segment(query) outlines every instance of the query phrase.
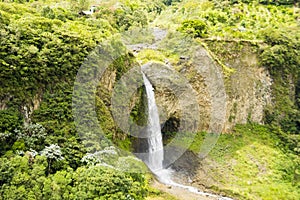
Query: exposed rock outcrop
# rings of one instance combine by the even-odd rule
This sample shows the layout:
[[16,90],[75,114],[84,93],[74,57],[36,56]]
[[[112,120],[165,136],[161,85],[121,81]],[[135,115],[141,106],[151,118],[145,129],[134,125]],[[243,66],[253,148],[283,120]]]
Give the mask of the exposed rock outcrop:
[[[175,72],[187,80],[195,93],[194,97],[187,97],[183,104],[189,104],[192,98],[196,98],[199,108],[199,119],[198,131],[209,131],[213,132],[220,131],[225,132],[230,131],[235,124],[245,123],[249,121],[259,123],[263,123],[264,110],[265,106],[271,103],[271,89],[272,81],[267,70],[259,66],[256,53],[247,52],[247,45],[237,57],[231,60],[229,58],[226,65],[235,71],[224,79],[222,73],[222,68],[218,66],[203,48],[199,47],[192,60],[180,61],[182,65],[179,71]],[[148,68],[145,72],[155,87],[156,100],[161,110],[168,119],[172,118],[180,122],[180,113],[182,109],[175,94],[167,86],[175,79],[170,74],[176,69],[170,68],[170,73],[163,73],[157,68]]]

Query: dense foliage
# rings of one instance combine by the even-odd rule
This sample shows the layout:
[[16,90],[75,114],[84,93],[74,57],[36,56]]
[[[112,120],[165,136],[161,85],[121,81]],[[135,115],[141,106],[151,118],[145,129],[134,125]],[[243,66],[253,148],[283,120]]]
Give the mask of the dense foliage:
[[265,32],[266,41],[269,45],[263,52],[261,56],[263,65],[267,66],[271,74],[274,78],[274,86],[273,84],[276,106],[270,110],[267,110],[266,121],[269,123],[274,123],[281,126],[284,131],[294,133],[300,133],[300,114],[298,102],[299,102],[299,93],[298,86],[300,77],[300,36],[298,31],[294,30],[287,30],[277,31],[269,30]]
[[[197,38],[209,37],[212,40],[224,39],[230,41],[249,41],[263,43],[260,47],[260,62],[262,66],[267,68],[270,72],[274,81],[273,88],[274,105],[266,109],[266,123],[280,126],[285,132],[289,132],[295,134],[300,132],[299,125],[299,67],[300,63],[299,59],[300,43],[299,27],[300,9],[292,6],[298,2],[294,1],[216,1],[200,1],[198,2],[186,0],[179,4],[173,4],[172,9],[168,9],[161,14],[155,24],[172,29],[176,29]],[[172,23],[166,23],[167,20]]]
[[186,33],[193,36],[194,37],[198,37],[202,38],[206,36],[207,34],[207,26],[205,22],[200,20],[187,20],[183,22],[182,21],[182,25],[178,30],[184,33]]
[[129,174],[105,167],[98,166],[82,167],[76,169],[68,168],[46,176],[47,170],[47,161],[45,157],[31,154],[27,154],[24,156],[16,156],[8,158],[1,158],[0,173],[1,173],[0,180],[1,189],[0,192],[0,199],[62,199],[129,199],[142,199],[142,197],[146,195],[147,187],[144,177],[136,177]]
[[[88,152],[75,129],[72,110],[72,98],[75,76],[88,54],[99,44],[105,40],[109,40],[109,45],[121,45],[120,41],[110,36],[125,31],[134,34],[137,29],[153,25],[172,30],[177,30],[193,37],[205,44],[206,40],[217,43],[221,40],[228,41],[239,41],[259,43],[257,47],[260,54],[260,64],[269,70],[273,80],[273,104],[266,108],[264,122],[270,126],[249,125],[236,127],[233,134],[221,141],[229,157],[241,161],[237,167],[233,166],[235,171],[229,179],[234,184],[234,177],[247,178],[236,183],[242,190],[236,190],[230,186],[217,189],[234,193],[252,199],[251,192],[256,191],[255,198],[271,196],[270,191],[281,189],[291,190],[290,195],[285,191],[279,194],[290,199],[299,196],[295,191],[299,188],[299,162],[300,144],[299,140],[300,124],[300,32],[299,23],[300,17],[299,2],[294,0],[167,0],[101,1],[92,17],[79,15],[80,11],[89,9],[91,3],[86,0],[55,1],[4,0],[0,2],[0,176],[0,199],[142,199],[147,195],[149,188],[145,175],[121,171],[132,165],[139,169],[145,167],[129,156],[121,155],[105,142],[92,152]],[[114,123],[109,109],[110,105],[111,91],[99,84],[96,93],[96,113],[107,137],[123,148],[129,149],[131,142]],[[271,153],[268,170],[273,171],[274,176],[264,176],[264,180],[256,179],[253,187],[245,181],[254,174],[255,168],[253,163],[247,159],[247,152],[253,153],[252,147],[247,146],[252,136],[255,140],[254,148],[261,150],[260,159],[265,154]],[[114,73],[116,81],[135,64],[133,55],[128,53],[113,62],[107,73]],[[161,53],[154,50],[143,50],[137,57],[142,63],[153,59],[164,63],[166,59],[180,59],[168,52]],[[138,89],[136,105],[132,109],[131,115],[137,124],[144,124],[147,116],[139,114],[145,110],[143,89]],[[137,41],[154,40],[145,33],[133,39]],[[267,182],[272,182],[264,192],[254,187],[260,187]],[[243,169],[249,169],[249,174],[244,174]],[[219,154],[213,151],[212,157]],[[232,141],[238,142],[231,146]]]
[[[75,5],[75,9],[70,9],[64,5],[56,7],[51,6],[54,2],[39,2],[28,3],[24,2],[10,3],[0,3],[0,33],[1,37],[0,58],[0,80],[1,84],[0,95],[1,110],[0,115],[0,199],[129,199],[142,199],[147,193],[148,188],[145,177],[141,174],[122,172],[118,166],[123,162],[131,163],[137,165],[137,161],[131,161],[125,157],[120,160],[116,158],[111,159],[116,162],[107,164],[107,160],[102,160],[102,154],[96,154],[97,162],[86,162],[87,151],[76,132],[72,114],[72,102],[73,84],[78,70],[85,58],[94,48],[97,44],[118,31],[127,29],[133,25],[143,26],[149,22],[144,13],[148,12],[159,12],[160,7],[153,2],[146,5],[125,3],[119,8],[104,16],[99,14],[92,18],[78,16],[79,8],[87,9],[89,5],[84,3],[80,5],[71,1],[70,6]],[[130,56],[126,55],[114,62],[112,68],[116,70],[118,79],[129,67]],[[99,117],[106,114],[102,112],[104,106],[103,102],[107,96],[97,103]],[[108,127],[106,133],[110,138],[114,133]],[[130,20],[125,22],[129,15]],[[111,24],[110,19],[116,22]],[[140,7],[144,7],[141,12]]]

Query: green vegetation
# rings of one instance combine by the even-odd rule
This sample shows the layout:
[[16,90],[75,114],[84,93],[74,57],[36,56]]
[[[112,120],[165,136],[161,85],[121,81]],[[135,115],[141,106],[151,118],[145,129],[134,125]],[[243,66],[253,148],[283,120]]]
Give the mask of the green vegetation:
[[[211,183],[203,181],[212,190],[219,192],[224,192],[241,199],[300,199],[299,186],[300,175],[299,172],[300,160],[296,153],[288,147],[286,142],[280,139],[281,135],[280,130],[274,129],[266,126],[251,124],[247,125],[239,125],[229,134],[223,134],[214,148],[210,153],[205,163],[204,170],[207,170],[206,177],[212,178],[215,182]],[[195,152],[199,151],[199,147],[203,140],[205,133],[199,133],[196,137],[194,142],[189,149]]]
[[229,1],[220,1],[216,0],[212,1],[204,0],[195,1],[191,0],[186,0],[179,4],[174,4],[163,12],[155,21],[155,25],[172,29],[178,29],[186,20],[200,20],[206,22],[208,29],[208,36],[212,38],[235,39],[262,39],[263,35],[261,34],[267,27],[275,30],[279,29],[284,29],[288,27],[297,27],[297,22],[296,20],[299,16],[299,9],[291,6],[286,6],[264,5],[260,4],[256,1],[252,1],[251,3],[238,3],[238,1],[233,4]]
[[0,199],[92,199],[137,199],[143,199],[147,191],[147,185],[143,176],[134,176],[127,173],[120,172],[110,168],[98,166],[84,167],[80,167],[75,170],[68,168],[46,176],[47,160],[41,156],[36,156],[34,157],[30,154],[22,157],[20,156],[16,156],[9,158],[1,158],[1,163],[0,170],[1,174],[0,185],[1,183]]
[[[170,62],[178,72],[181,68],[180,57],[182,53],[187,53],[191,47],[182,45],[174,32],[178,31],[184,33],[184,39],[195,39],[209,52],[211,57],[222,67],[226,82],[235,71],[226,65],[227,61],[249,51],[257,53],[260,65],[269,71],[273,80],[272,90],[273,104],[265,108],[264,126],[255,124],[239,125],[229,134],[221,135],[219,142],[209,156],[207,161],[215,167],[209,170],[209,175],[218,181],[208,187],[212,190],[242,199],[300,199],[300,162],[299,158],[300,148],[300,30],[299,26],[300,14],[299,2],[294,0],[167,0],[101,1],[93,16],[80,16],[79,11],[88,10],[92,2],[85,0],[68,0],[63,2],[54,0],[37,1],[21,0],[1,0],[0,5],[0,132],[0,199],[146,199],[174,199],[173,197],[150,188],[149,184],[150,176],[144,174],[124,171],[132,167],[142,171],[147,167],[132,157],[116,150],[105,140],[92,152],[84,145],[75,128],[72,110],[72,99],[75,77],[85,59],[97,46],[106,40],[108,48],[123,45],[116,35],[126,30],[129,36],[136,35],[130,42],[141,43],[152,43],[155,39],[149,32],[148,26],[156,26],[170,30],[169,40],[162,45],[165,50],[145,49],[133,56],[132,52],[127,52],[113,62],[105,73],[117,81],[138,62],[143,64],[151,61]],[[96,111],[101,126],[106,136],[122,149],[128,150],[132,148],[133,139],[125,135],[115,124],[110,110],[112,91],[108,89],[106,80],[100,80],[95,99]],[[131,116],[137,124],[143,125],[147,116],[140,114],[144,112],[144,90],[140,88],[132,106]],[[199,132],[190,148],[191,151],[197,152],[205,134]],[[166,138],[170,139],[175,133],[169,133]],[[138,33],[141,28],[145,31]]]
[[[92,18],[78,16],[79,8],[84,9],[89,8],[89,3],[78,4],[72,1],[57,5],[55,1],[37,2],[0,3],[0,33],[1,37],[0,58],[1,85],[0,94],[1,105],[0,118],[0,199],[143,199],[148,193],[148,184],[149,178],[139,173],[123,172],[128,164],[128,170],[134,165],[137,170],[143,166],[133,159],[125,156],[118,158],[104,159],[99,152],[89,155],[76,132],[72,112],[72,100],[73,86],[77,72],[87,55],[101,42],[119,31],[127,29],[133,25],[143,26],[149,22],[139,11],[146,13],[147,6],[141,3],[134,5],[133,9],[129,9],[132,4],[127,2],[120,8],[104,16],[96,15]],[[110,114],[106,107],[111,94],[99,86],[96,104],[100,121],[108,138],[121,138],[112,123]],[[131,67],[132,59],[130,55],[125,55],[112,63],[111,70],[116,71],[117,80]],[[112,38],[111,45],[119,45]],[[107,144],[102,144],[102,148],[107,148]],[[125,19],[129,16],[131,20],[126,22]],[[156,12],[155,7],[150,12]],[[116,23],[109,21],[114,19]],[[140,6],[146,8],[141,10]],[[71,10],[72,5],[76,5]]]
[[140,64],[145,64],[151,61],[160,62],[160,63],[164,63],[164,62],[166,58],[163,54],[163,53],[153,50],[147,49],[146,49],[144,50],[143,50],[137,55],[137,59],[142,63]]
[[191,35],[196,38],[198,37],[202,38],[206,36],[207,34],[207,26],[205,22],[201,20],[185,20],[187,21],[183,21],[181,26],[178,30],[184,33]]
[[261,66],[269,70],[274,82],[272,89],[274,101],[274,105],[266,109],[265,122],[275,126],[279,126],[286,132],[297,135],[300,131],[299,114],[299,103],[300,45],[299,24],[300,14],[300,10],[297,6],[297,1],[217,1],[219,0],[211,1],[206,0],[200,1],[192,1],[186,0],[178,4],[174,4],[164,11],[155,21],[155,25],[173,30],[178,30],[199,39],[199,41],[210,53],[213,59],[223,68],[223,72],[226,78],[225,83],[234,71],[225,65],[228,59],[233,59],[242,54],[248,55],[245,49],[252,52],[256,52],[260,55],[259,60]]
[[299,88],[300,72],[300,33],[295,29],[288,29],[286,30],[277,31],[271,30],[266,30],[265,39],[269,46],[263,49],[263,52],[261,56],[261,61],[263,65],[267,67],[274,78],[273,92],[274,94],[276,103],[274,107],[266,110],[266,121],[269,123],[281,126],[284,131],[296,134],[300,132],[300,124],[299,98],[299,89],[292,89],[291,87]]

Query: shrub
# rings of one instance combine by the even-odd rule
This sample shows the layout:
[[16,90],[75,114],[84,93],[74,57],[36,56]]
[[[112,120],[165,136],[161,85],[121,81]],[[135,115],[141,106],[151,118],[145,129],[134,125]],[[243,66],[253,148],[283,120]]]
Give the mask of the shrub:
[[300,112],[297,103],[299,95],[299,91],[296,86],[299,84],[300,64],[300,45],[299,34],[291,29],[291,32],[275,30],[266,30],[263,34],[269,46],[263,49],[263,52],[260,56],[262,65],[268,68],[274,80],[273,89],[273,94],[275,98],[275,106],[271,108],[266,108],[266,122],[274,125],[278,125],[286,132],[296,133],[300,131],[300,124],[299,120]]
[[179,27],[178,31],[191,35],[196,38],[197,37],[198,37],[202,38],[207,36],[208,30],[207,24],[204,21],[196,19],[194,20],[184,20],[186,21],[182,22],[181,27]]

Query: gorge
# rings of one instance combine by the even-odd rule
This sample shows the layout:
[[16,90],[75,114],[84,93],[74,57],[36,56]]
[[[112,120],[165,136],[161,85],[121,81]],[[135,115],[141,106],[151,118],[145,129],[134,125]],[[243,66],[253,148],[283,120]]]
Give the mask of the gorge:
[[[77,1],[71,0],[1,0],[0,6],[0,200],[61,200],[85,199],[114,200],[210,200],[214,199],[269,200],[291,200],[300,199],[300,120],[300,6],[298,1],[288,0],[84,0]],[[92,6],[92,12],[82,16],[82,11],[88,10]]]
[[147,137],[147,145],[145,145],[149,148],[145,151],[148,153],[136,153],[137,157],[139,157],[149,168],[161,183],[165,184],[172,187],[177,187],[185,189],[193,193],[197,194],[201,196],[210,197],[213,199],[224,200],[232,200],[231,198],[225,197],[220,196],[204,192],[199,191],[197,188],[180,184],[173,181],[172,178],[175,172],[171,168],[167,168],[167,169],[163,167],[164,152],[161,129],[158,110],[155,100],[154,89],[145,74],[142,72],[143,79],[146,92],[147,100],[147,106],[146,104],[147,111],[146,116],[148,116],[146,134],[142,134]]

